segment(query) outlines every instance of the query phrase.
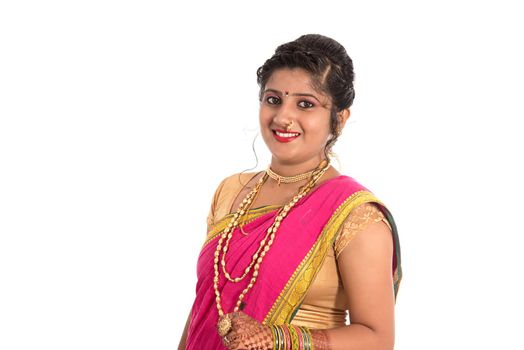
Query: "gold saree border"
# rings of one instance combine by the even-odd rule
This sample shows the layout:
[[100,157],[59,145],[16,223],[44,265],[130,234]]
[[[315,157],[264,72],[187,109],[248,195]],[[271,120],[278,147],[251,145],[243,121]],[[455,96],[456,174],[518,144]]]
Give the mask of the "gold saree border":
[[[214,224],[209,232],[203,245],[204,247],[217,236],[222,233],[227,226],[231,220],[235,212],[228,214],[221,219],[215,224]],[[269,205],[249,210],[246,216],[245,220],[245,224],[247,224],[261,216],[262,216],[272,211],[282,207],[283,206],[277,205]]]
[[341,226],[351,211],[359,205],[368,202],[375,202],[381,205],[385,208],[384,204],[370,192],[366,190],[360,190],[349,196],[334,212],[317,240],[295,271],[273,305],[263,321],[264,325],[278,325],[290,323],[294,315],[295,311],[302,302],[305,297],[308,290],[320,269],[328,250]]

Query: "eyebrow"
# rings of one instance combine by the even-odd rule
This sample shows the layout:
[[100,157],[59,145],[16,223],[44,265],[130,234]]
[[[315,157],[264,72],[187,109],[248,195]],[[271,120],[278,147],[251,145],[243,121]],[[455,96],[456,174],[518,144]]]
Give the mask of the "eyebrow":
[[[321,104],[320,100],[314,95],[309,93],[291,93],[288,95],[293,96],[300,96],[311,97],[318,101]],[[282,96],[283,94],[282,92],[274,89],[266,89],[263,91],[263,95],[264,94],[268,92],[272,92],[278,95]]]

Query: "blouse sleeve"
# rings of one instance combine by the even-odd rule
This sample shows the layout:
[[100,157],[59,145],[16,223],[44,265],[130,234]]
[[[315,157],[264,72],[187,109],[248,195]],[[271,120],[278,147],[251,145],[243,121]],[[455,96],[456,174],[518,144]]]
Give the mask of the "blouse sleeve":
[[348,245],[355,236],[358,233],[364,230],[369,224],[381,221],[384,221],[391,230],[390,224],[376,204],[370,203],[364,203],[352,210],[343,224],[334,243],[335,256],[338,258],[340,254]]
[[208,234],[211,228],[215,223],[217,206],[221,193],[223,187],[227,179],[227,178],[221,182],[215,191],[211,204],[207,219],[207,230]]

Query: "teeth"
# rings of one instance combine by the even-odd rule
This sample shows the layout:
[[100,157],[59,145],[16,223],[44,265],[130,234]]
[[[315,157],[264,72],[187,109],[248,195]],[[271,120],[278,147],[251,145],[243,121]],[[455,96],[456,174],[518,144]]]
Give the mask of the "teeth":
[[275,131],[276,134],[280,137],[295,137],[299,135],[299,133],[282,133],[278,131]]

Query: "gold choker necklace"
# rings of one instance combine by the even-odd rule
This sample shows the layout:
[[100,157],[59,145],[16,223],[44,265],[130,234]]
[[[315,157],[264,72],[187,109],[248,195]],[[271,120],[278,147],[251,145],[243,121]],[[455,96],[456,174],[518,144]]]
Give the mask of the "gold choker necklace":
[[[279,187],[281,183],[288,184],[297,182],[310,178],[315,171],[319,169],[317,168],[312,170],[308,172],[292,176],[282,176],[276,173],[269,167],[266,171],[267,175],[276,181],[277,181]],[[322,168],[322,166],[324,161],[320,164]]]

